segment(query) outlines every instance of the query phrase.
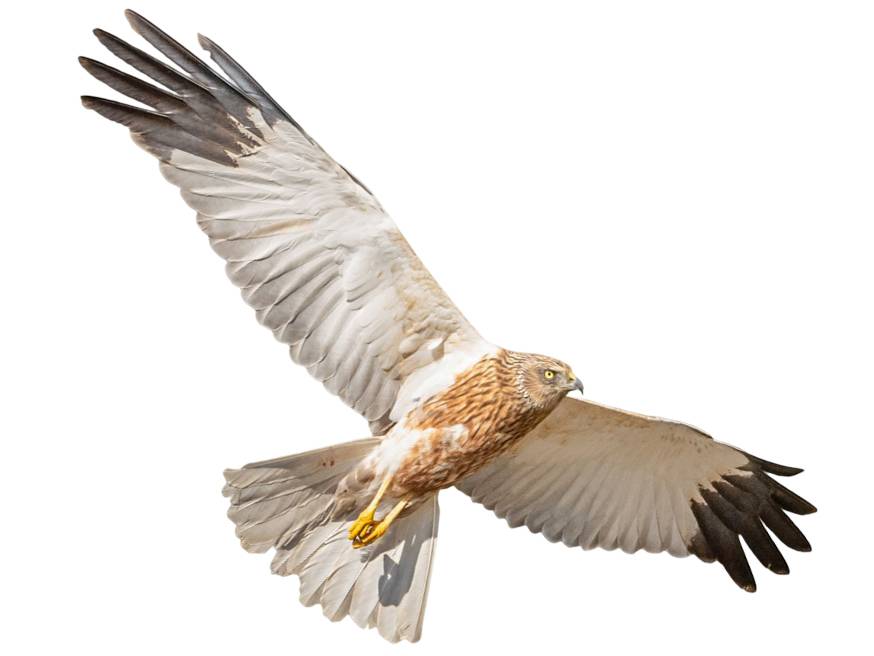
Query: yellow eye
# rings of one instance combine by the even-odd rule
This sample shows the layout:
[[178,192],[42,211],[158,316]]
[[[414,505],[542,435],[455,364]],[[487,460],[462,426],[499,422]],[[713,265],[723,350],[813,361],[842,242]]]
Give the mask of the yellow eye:
[[555,374],[555,372],[551,370],[545,370],[544,375],[545,379],[550,380],[554,378]]

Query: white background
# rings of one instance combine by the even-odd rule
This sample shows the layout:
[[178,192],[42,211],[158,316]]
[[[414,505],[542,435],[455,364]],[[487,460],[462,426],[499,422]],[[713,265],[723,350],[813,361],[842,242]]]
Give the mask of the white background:
[[2,651],[6,654],[150,654],[549,653],[853,653],[870,644],[872,404],[872,240],[874,152],[874,26],[870,4],[842,2],[614,2],[591,5],[410,3],[143,2],[137,9],[194,49],[197,30],[211,36],[242,62],[327,150],[373,189],[435,276],[485,337],[508,348],[546,352],[572,363],[592,400],[689,422],[763,457],[808,470],[788,483],[821,509],[798,522],[814,546],[812,554],[787,553],[792,575],[778,578],[754,563],[759,593],[738,590],[718,565],[651,555],[571,550],[505,524],[455,491],[443,493],[440,539],[422,643],[393,647],[347,620],[334,625],[297,602],[297,581],[269,575],[269,557],[248,555],[239,548],[220,493],[222,468],[365,436],[366,424],[297,368],[239,299],[182,201],[122,129],[79,107],[79,93],[108,93],[75,63],[79,53],[110,60],[89,31],[99,25],[139,44],[115,2],[31,4],[4,17],[2,304]]

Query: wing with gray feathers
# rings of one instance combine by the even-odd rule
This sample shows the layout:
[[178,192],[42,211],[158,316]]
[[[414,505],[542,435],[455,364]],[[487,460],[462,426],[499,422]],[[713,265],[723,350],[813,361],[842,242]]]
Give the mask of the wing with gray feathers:
[[94,30],[101,43],[124,62],[159,83],[160,87],[88,58],[79,58],[84,68],[101,82],[151,109],[85,96],[82,104],[109,119],[127,126],[138,144],[158,158],[163,176],[179,187],[215,250],[227,261],[227,273],[264,325],[290,347],[292,358],[369,420],[373,431],[380,434],[392,424],[391,411],[403,381],[414,372],[454,352],[478,351],[485,344],[433,279],[373,195],[360,182],[328,156],[241,66],[205,36],[199,41],[226,75],[227,79],[141,16],[128,10],[130,26],[179,68],[175,68],[101,30]]
[[719,442],[689,425],[631,413],[567,397],[560,406],[514,448],[460,483],[457,487],[515,527],[524,525],[553,541],[561,541],[570,546],[657,552],[666,551],[678,557],[693,554],[708,562],[718,560],[737,584],[748,591],[755,591],[755,581],[738,537],[742,538],[764,566],[778,574],[788,574],[789,568],[765,526],[789,548],[809,552],[810,544],[785,513],[807,514],[816,511],[813,506],[771,478],[769,474],[792,476],[802,470],[769,463]]

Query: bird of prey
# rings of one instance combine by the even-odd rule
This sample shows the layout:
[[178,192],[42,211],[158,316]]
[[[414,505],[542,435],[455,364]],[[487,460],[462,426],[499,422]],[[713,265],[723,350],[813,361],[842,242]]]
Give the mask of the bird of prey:
[[208,38],[198,38],[224,76],[141,16],[128,11],[130,26],[176,66],[174,67],[98,28],[94,34],[111,53],[161,86],[84,57],[79,61],[94,77],[143,106],[84,95],[83,106],[128,127],[135,142],[159,160],[161,173],[181,192],[245,300],[296,361],[368,421],[372,437],[225,471],[225,493],[242,547],[254,553],[275,549],[271,571],[282,576],[297,574],[303,604],[319,604],[332,621],[348,616],[391,641],[419,639],[438,528],[438,492],[453,485],[507,521],[573,547],[651,551],[720,562],[737,586],[753,592],[756,585],[739,537],[764,566],[777,574],[788,574],[787,564],[765,527],[789,548],[806,552],[811,546],[786,513],[807,514],[816,509],[771,477],[796,475],[801,470],[760,459],[682,423],[627,412],[567,396],[584,388],[569,366],[558,359],[500,348],[482,338],[437,284],[368,188],[329,156],[234,59]]

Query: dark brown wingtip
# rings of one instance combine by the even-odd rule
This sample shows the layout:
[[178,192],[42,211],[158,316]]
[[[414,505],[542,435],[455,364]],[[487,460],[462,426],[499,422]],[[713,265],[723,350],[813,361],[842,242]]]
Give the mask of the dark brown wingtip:
[[197,37],[199,45],[207,52],[211,52],[214,47],[215,49],[215,43],[210,39],[204,35],[198,32]]
[[732,486],[758,499],[756,513],[763,523],[786,545],[796,551],[810,551],[810,544],[798,527],[794,524],[786,513],[782,504],[772,495],[777,482],[761,472],[757,475],[724,475],[722,479]]
[[812,504],[811,504],[805,500],[804,502],[807,504],[807,508],[805,512],[799,513],[797,514],[812,514],[818,512],[818,508]]
[[765,472],[776,475],[786,477],[791,477],[803,472],[804,470],[800,468],[783,465],[769,461],[763,459],[745,452],[742,453],[753,463],[759,466]]
[[[749,592],[754,592],[756,588],[755,580],[748,561],[741,546],[738,534],[727,527],[708,504],[706,500],[698,501],[693,500],[690,505],[699,527],[700,535],[694,536],[689,546],[690,552],[700,556],[699,552],[704,552],[708,555],[712,555],[724,568],[734,582],[743,589]],[[706,550],[703,543],[707,545]]]
[[92,75],[97,77],[97,72],[108,67],[103,63],[86,56],[79,56],[77,59],[82,68]]
[[149,20],[138,13],[130,9],[126,9],[124,13],[127,20],[132,29],[138,34],[147,40],[151,42],[148,36],[148,32],[153,32],[162,37],[168,40],[173,41],[171,37]]
[[[773,499],[784,509],[795,514],[802,515],[812,514],[818,509],[812,504],[771,478],[769,482],[771,487]],[[767,477],[760,473],[759,476],[763,476]]]
[[789,568],[778,548],[764,528],[758,516],[760,502],[754,497],[733,486],[725,480],[713,482],[713,489],[701,488],[700,493],[703,500],[727,529],[733,533],[741,536],[761,564],[771,571],[780,574],[788,574]]
[[107,31],[100,28],[96,28],[92,31],[94,35],[103,46],[112,51],[112,44],[124,43],[122,39]]
[[767,467],[763,467],[767,472],[784,477],[791,477],[804,472],[803,468],[780,465],[775,463],[766,463]]
[[126,19],[132,27],[138,22],[143,22],[148,24],[150,22],[135,11],[129,8],[124,10],[124,15]]

